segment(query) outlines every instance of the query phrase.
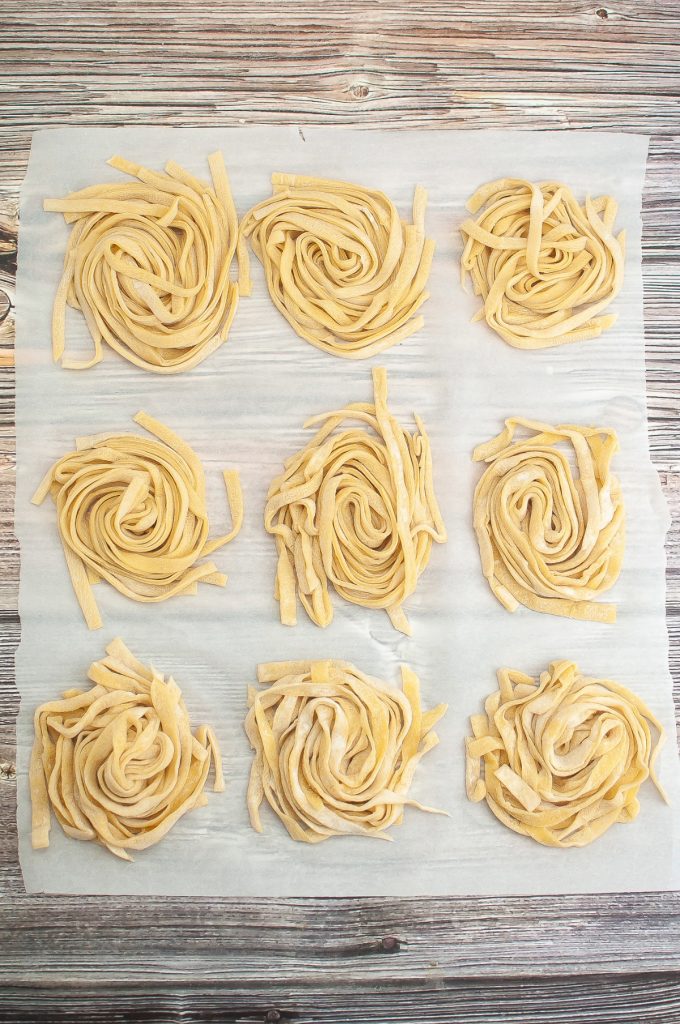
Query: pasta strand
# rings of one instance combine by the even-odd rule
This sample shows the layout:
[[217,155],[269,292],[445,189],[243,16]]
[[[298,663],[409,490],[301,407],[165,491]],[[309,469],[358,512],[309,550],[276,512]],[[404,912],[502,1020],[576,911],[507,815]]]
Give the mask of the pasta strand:
[[474,319],[483,318],[500,337],[514,348],[537,349],[595,338],[614,323],[616,315],[602,315],[621,290],[624,271],[625,233],[612,234],[618,204],[609,196],[578,203],[567,185],[555,182],[534,183],[520,179],[498,179],[480,188],[467,203],[473,216],[461,225],[464,247],[460,268],[463,285],[469,275],[475,295],[482,296],[483,307]]
[[[73,224],[65,257],[63,274],[55,297],[52,326],[53,359],[69,369],[85,369],[102,360],[104,342],[135,365],[156,373],[173,374],[194,368],[225,342],[238,305],[239,285],[230,279],[230,269],[235,253],[243,277],[243,252],[238,249],[238,223],[222,153],[209,156],[212,186],[195,178],[174,162],[166,164],[165,173],[156,173],[116,156],[107,163],[139,181],[89,186],[62,199],[45,199],[44,210],[62,213],[67,223]],[[93,355],[79,361],[65,356],[66,306],[81,309],[93,340]]]
[[102,578],[128,598],[141,602],[160,602],[176,595],[195,593],[198,582],[224,586],[227,580],[213,562],[198,561],[233,540],[243,522],[243,500],[237,471],[225,471],[224,476],[232,523],[231,532],[210,540],[203,467],[194,451],[171,430],[141,411],[134,420],[157,439],[134,434],[106,434],[78,439],[76,450],[62,457],[49,470],[31,501],[39,506],[50,493],[57,510],[57,524],[74,590],[89,629],[101,628],[102,622],[91,587]]
[[471,802],[486,801],[491,811],[507,827],[548,847],[584,846],[598,838],[616,822],[632,822],[639,813],[638,791],[649,777],[666,803],[667,799],[656,775],[655,762],[665,740],[665,729],[637,695],[615,682],[582,676],[574,661],[553,661],[538,680],[510,668],[498,671],[499,689],[486,700],[486,714],[471,716],[472,736],[466,738],[466,791]]
[[129,851],[144,850],[159,842],[185,813],[208,802],[203,792],[212,763],[214,770],[214,791],[224,791],[220,754],[215,735],[208,726],[200,726],[193,734],[181,691],[175,681],[139,663],[119,638],[107,646],[107,657],[90,665],[88,676],[94,685],[88,690],[73,689],[37,708],[34,717],[35,738],[28,775],[32,806],[32,845],[35,850],[48,847],[52,813],[68,837],[100,843],[120,859],[132,861]]
[[[512,613],[521,604],[533,610],[561,616],[613,623],[616,618],[616,606],[595,600],[615,583],[621,570],[625,540],[625,514],[618,480],[610,471],[611,460],[619,445],[614,430],[566,426],[554,427],[522,418],[510,418],[497,438],[474,449],[473,460],[490,463],[475,488],[473,517],[484,575],[497,599]],[[513,440],[517,431],[528,432],[528,437]],[[572,462],[579,473],[573,474]]]
[[434,813],[446,813],[417,803],[407,795],[419,760],[439,742],[432,729],[448,708],[442,704],[423,715],[421,709],[418,677],[402,665],[402,691],[362,672],[348,662],[330,660],[260,664],[257,678],[267,689],[250,688],[245,730],[254,752],[247,797],[251,825],[261,833],[260,804],[265,800],[295,840],[314,844],[335,835],[350,834],[392,840],[386,830],[402,821],[405,805]]
[[417,432],[411,435],[399,425],[387,407],[387,374],[382,367],[373,370],[374,404],[359,403],[307,420],[306,427],[318,426],[316,435],[305,448],[285,462],[284,472],[271,483],[265,510],[265,527],[276,539],[278,558],[275,591],[283,624],[296,625],[298,597],[312,621],[325,628],[334,618],[329,586],[348,602],[369,608],[383,608],[397,630],[411,634],[402,605],[415,590],[419,577],[429,562],[433,542],[445,543],[446,533],[434,492],[430,443],[422,423],[417,419]]
[[393,203],[383,193],[346,182],[276,173],[272,175],[273,196],[251,209],[241,222],[240,237],[251,241],[252,248],[264,268],[271,299],[299,336],[319,349],[344,358],[366,359],[409,337],[423,326],[424,318],[416,313],[429,296],[425,290],[434,252],[434,243],[425,237],[424,216],[427,192],[419,186],[415,189],[412,224],[403,223]]

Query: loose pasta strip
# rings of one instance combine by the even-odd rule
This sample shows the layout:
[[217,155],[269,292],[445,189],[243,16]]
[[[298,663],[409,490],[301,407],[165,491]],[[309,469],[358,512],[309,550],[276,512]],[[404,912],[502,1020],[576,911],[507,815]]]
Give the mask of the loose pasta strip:
[[419,186],[415,189],[412,225],[402,221],[393,203],[383,193],[346,182],[276,173],[272,175],[273,195],[250,210],[241,223],[241,238],[250,238],[254,252],[264,267],[269,293],[276,306],[300,337],[326,352],[346,358],[364,359],[383,351],[419,330],[425,321],[418,311],[429,295],[426,289],[435,245],[425,235],[426,191]]
[[237,470],[223,472],[232,522],[230,533],[210,539],[203,466],[193,450],[172,431],[142,411],[134,419],[155,438],[131,434],[106,434],[78,439],[76,450],[64,456],[50,469],[32,499],[34,504],[40,504],[50,492],[57,509],[58,527],[74,589],[89,629],[101,628],[102,623],[91,586],[103,578],[124,595],[139,602],[159,602],[180,594],[195,594],[199,581],[224,587],[227,579],[212,561],[199,561],[231,541],[240,530],[243,517],[242,495]]
[[418,677],[402,665],[402,691],[362,672],[346,661],[327,661],[260,664],[257,678],[267,689],[250,688],[245,730],[255,753],[246,797],[252,828],[261,833],[260,806],[264,798],[293,839],[314,844],[335,835],[352,834],[391,840],[386,829],[402,822],[404,806],[410,805],[434,813],[445,813],[419,804],[408,796],[418,761],[439,742],[432,729],[448,708],[443,704],[426,713],[421,709]]
[[75,839],[98,842],[121,859],[132,861],[129,851],[141,851],[159,842],[185,813],[208,802],[203,790],[212,764],[214,768],[214,791],[224,791],[220,753],[212,728],[202,726],[192,733],[189,715],[177,682],[138,662],[119,638],[106,647],[107,657],[90,665],[88,676],[94,685],[89,690],[73,689],[37,708],[34,718],[35,737],[29,775],[32,809],[32,845],[35,850],[48,847],[52,812],[66,834]]
[[[620,574],[625,542],[625,516],[619,481],[610,471],[611,460],[619,445],[614,430],[567,426],[554,427],[529,420],[510,418],[499,436],[475,449],[472,459],[490,463],[475,488],[473,513],[483,572],[495,596],[511,612],[520,604],[539,612],[586,620],[612,622],[616,619],[616,605],[599,603],[596,599],[613,585]],[[513,441],[516,431],[527,432],[529,436]]]
[[409,435],[387,409],[387,371],[379,367],[373,370],[374,404],[358,403],[308,420],[305,426],[319,426],[318,432],[306,447],[286,461],[283,473],[271,483],[265,513],[265,528],[276,537],[278,556],[275,591],[283,624],[296,625],[298,596],[311,620],[323,628],[333,620],[330,586],[349,603],[386,610],[395,628],[409,635],[410,627],[402,606],[415,589],[419,577],[428,563],[433,542],[443,543],[447,536],[434,493],[430,442],[421,421],[416,416],[417,432]]
[[625,232],[613,235],[618,203],[611,197],[586,198],[584,206],[578,203],[569,187],[557,182],[534,183],[519,179],[499,179],[480,188],[468,201],[468,209],[476,218],[469,218],[460,226],[465,244],[460,267],[463,284],[469,273],[475,294],[481,296],[484,304],[474,319],[483,319],[506,343],[521,349],[537,349],[595,338],[614,323],[616,314],[602,314],[621,290],[624,272]]
[[[197,365],[226,341],[238,302],[240,285],[230,278],[231,265],[238,246],[238,223],[222,153],[209,156],[212,186],[196,178],[172,161],[166,164],[165,172],[155,172],[116,156],[107,163],[138,181],[93,185],[60,199],[45,199],[44,210],[61,213],[72,227],[65,258],[63,275],[55,298],[52,327],[53,357],[68,369],[85,369],[101,361],[104,342],[133,364],[156,373],[179,373]],[[66,306],[81,310],[93,340],[93,355],[87,360],[75,360],[64,356]],[[239,270],[248,273],[240,249]]]
[[550,847],[586,846],[617,822],[631,822],[639,813],[638,791],[649,777],[665,801],[665,795],[655,774],[655,762],[666,736],[662,725],[635,693],[612,681],[583,677],[574,662],[554,661],[538,680],[510,668],[498,671],[499,689],[485,701],[485,713],[471,716],[472,735],[466,739],[466,791],[471,802],[485,800],[498,819],[511,829]]

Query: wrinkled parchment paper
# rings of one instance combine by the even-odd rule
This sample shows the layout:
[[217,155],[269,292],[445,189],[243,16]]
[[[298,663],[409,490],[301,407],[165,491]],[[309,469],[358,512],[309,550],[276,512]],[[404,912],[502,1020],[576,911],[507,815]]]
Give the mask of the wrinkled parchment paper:
[[[398,132],[248,127],[217,130],[148,129],[66,129],[36,134],[22,196],[17,340],[18,534],[20,539],[22,640],[17,659],[20,857],[27,891],[282,896],[525,894],[669,889],[678,884],[673,828],[679,817],[680,791],[665,623],[664,538],[669,518],[647,447],[639,210],[648,142],[642,137],[598,133]],[[155,169],[172,157],[200,176],[207,176],[207,155],[219,147],[224,153],[239,214],[269,194],[272,170],[342,178],[385,190],[407,216],[416,182],[429,189],[427,229],[437,242],[424,330],[375,360],[351,363],[317,351],[296,336],[269,300],[260,265],[253,260],[254,294],[242,300],[228,343],[199,367],[182,377],[153,376],[108,351],[104,362],[87,372],[67,372],[50,361],[50,316],[68,232],[61,216],[42,212],[42,199],[121,176],[104,162],[116,152]],[[407,610],[413,626],[412,639],[396,633],[385,615],[336,602],[335,622],[323,632],[301,615],[296,629],[280,626],[273,591],[276,547],[261,525],[266,489],[284,459],[307,441],[301,425],[308,415],[371,399],[370,368],[377,360],[388,367],[391,407],[406,425],[414,409],[422,416],[432,438],[436,487],[451,539],[436,549]],[[450,711],[437,728],[442,743],[419,766],[412,796],[451,813],[437,818],[409,808],[392,844],[360,838],[339,838],[311,847],[294,843],[266,808],[263,836],[250,829],[244,800],[251,754],[242,728],[247,690],[259,660],[347,658],[368,672],[397,683],[402,660],[421,677],[424,706],[446,700]],[[34,708],[66,688],[83,684],[88,665],[120,634],[138,657],[177,677],[195,725],[212,722],[221,742],[228,781],[225,794],[210,794],[209,805],[184,817],[161,843],[125,864],[94,844],[68,840],[55,822],[48,851],[31,851],[27,772]],[[641,792],[642,810],[634,824],[616,826],[589,848],[562,851],[543,848],[501,826],[485,806],[468,804],[464,794],[463,737],[502,665],[537,674],[556,658],[573,658],[587,674],[612,678],[637,691],[669,729],[659,771],[674,806],[666,807],[649,782]],[[95,588],[105,628],[88,633],[70,586],[51,504],[31,507],[29,497],[52,461],[71,449],[76,435],[131,429],[131,417],[141,408],[163,421],[194,447],[206,466],[213,529],[223,529],[227,519],[221,468],[240,467],[247,511],[243,533],[215,559],[230,578],[225,591],[203,586],[198,595],[158,605],[135,605],[102,583]],[[474,446],[498,433],[507,415],[617,428],[622,450],[615,460],[628,508],[627,546],[622,576],[609,596],[620,608],[616,625],[570,621],[521,610],[511,616],[496,602],[482,576],[471,521],[472,491],[481,470],[469,460]],[[535,353],[510,349],[482,323],[469,324],[478,301],[463,292],[457,277],[465,199],[481,184],[500,176],[565,180],[578,195],[612,193],[621,203],[617,224],[628,229],[625,286],[614,307],[620,315],[616,326],[598,340]],[[84,321],[72,311],[67,324],[70,349],[89,350]]]

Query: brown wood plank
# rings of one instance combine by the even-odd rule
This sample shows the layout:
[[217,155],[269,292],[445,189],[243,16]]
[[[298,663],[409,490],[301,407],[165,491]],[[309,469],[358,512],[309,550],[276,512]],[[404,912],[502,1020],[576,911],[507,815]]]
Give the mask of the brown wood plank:
[[256,1024],[291,1021],[300,1024],[368,1024],[383,1020],[396,1024],[525,1024],[590,1024],[594,1020],[617,1024],[675,1024],[680,1018],[680,1001],[676,974],[628,975],[615,979],[600,975],[550,979],[550,999],[546,999],[545,983],[512,979],[478,985],[432,974],[419,985],[399,981],[396,985],[358,986],[347,1003],[344,987],[315,982],[312,986],[301,985],[297,977],[292,978],[294,994],[275,985],[256,998],[239,985],[195,984],[184,994],[170,993],[164,987],[137,992],[133,989],[65,989],[32,991],[29,999],[22,989],[4,992],[3,1022],[44,1022],[58,1007],[59,1019],[87,1024],[111,1021],[110,1006],[116,1005],[116,1021],[178,1023],[194,1019],[230,1024]]

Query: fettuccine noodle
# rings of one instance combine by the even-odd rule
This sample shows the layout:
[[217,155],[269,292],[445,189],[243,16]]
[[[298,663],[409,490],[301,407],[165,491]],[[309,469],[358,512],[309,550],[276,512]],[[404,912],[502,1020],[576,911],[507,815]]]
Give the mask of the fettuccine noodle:
[[[497,438],[476,448],[472,459],[489,463],[474,492],[474,526],[478,541],[483,572],[495,596],[511,612],[521,604],[533,610],[573,618],[607,622],[616,620],[616,606],[593,600],[612,586],[620,574],[625,542],[625,517],[619,482],[610,471],[610,462],[619,445],[614,430],[566,426],[553,427],[527,420],[511,418]],[[529,431],[531,436],[512,442],[517,429]],[[570,454],[579,473],[575,477],[571,469]]]
[[460,226],[465,245],[461,263],[462,281],[469,273],[475,294],[481,296],[484,304],[474,319],[483,319],[507,343],[517,348],[536,349],[595,338],[614,323],[616,314],[601,315],[619,293],[623,281],[625,233],[612,234],[618,205],[612,197],[588,198],[582,207],[566,185],[554,182],[536,184],[519,179],[499,179],[480,188],[468,202],[468,209],[477,219],[469,218]]
[[247,795],[248,810],[253,828],[262,833],[259,809],[264,798],[294,839],[314,844],[335,835],[354,834],[392,840],[385,830],[401,823],[406,804],[435,813],[445,813],[417,803],[408,796],[418,761],[439,742],[432,729],[448,708],[443,704],[426,713],[421,710],[418,677],[402,665],[402,691],[363,673],[346,661],[301,661],[259,665],[258,682],[268,685],[264,691],[249,688],[249,708],[244,728],[255,752]]
[[656,777],[654,764],[666,736],[662,725],[634,693],[614,682],[584,677],[572,661],[554,661],[538,680],[510,668],[498,671],[499,689],[487,698],[484,713],[470,717],[473,736],[466,739],[466,790],[470,801],[485,800],[496,817],[508,827],[545,845],[557,847],[584,846],[603,834],[615,822],[630,822],[639,814],[638,790],[649,776],[665,801],[666,797]]
[[253,250],[263,266],[271,299],[299,336],[322,350],[344,358],[361,359],[371,357],[412,335],[424,325],[423,317],[415,314],[429,296],[426,289],[435,243],[425,237],[424,221],[427,193],[419,186],[415,189],[412,225],[402,221],[393,203],[381,192],[345,182],[277,173],[272,175],[273,196],[254,207],[241,222],[241,237],[250,237]]
[[[154,172],[116,156],[107,163],[139,181],[94,185],[62,198],[44,200],[45,211],[63,213],[67,223],[73,224],[66,253],[63,274],[54,303],[52,333],[54,359],[69,369],[85,369],[102,360],[102,341],[135,365],[157,373],[178,373],[196,366],[226,341],[238,303],[239,285],[230,279],[231,264],[238,245],[238,221],[221,152],[209,156],[212,186],[196,178],[171,160],[163,172]],[[82,361],[64,357],[66,306],[82,310],[95,347],[91,358]],[[243,246],[239,246],[239,268],[244,269]]]
[[421,421],[415,416],[418,431],[412,435],[402,428],[387,408],[387,376],[384,368],[373,369],[374,404],[356,403],[335,411],[310,418],[304,426],[322,425],[306,447],[286,461],[283,474],[272,482],[265,511],[265,528],[276,537],[278,556],[275,595],[280,604],[281,621],[287,625],[296,625],[297,595],[312,621],[325,628],[333,619],[329,585],[345,600],[364,607],[385,609],[396,629],[410,635],[410,626],[401,605],[415,590],[418,578],[428,563],[433,541],[444,543],[446,535],[434,492],[430,443]]
[[125,596],[141,602],[159,602],[180,594],[195,594],[198,582],[224,586],[228,578],[211,562],[198,562],[232,540],[240,530],[243,518],[243,504],[238,472],[233,470],[223,472],[233,528],[228,534],[209,540],[209,523],[205,499],[205,475],[200,461],[192,449],[164,425],[141,412],[133,419],[159,440],[132,434],[105,434],[77,439],[76,450],[64,456],[50,469],[31,501],[40,505],[49,492],[57,508],[58,526],[74,590],[89,629],[101,628],[102,623],[91,586],[103,578]]
[[108,657],[91,664],[87,677],[96,685],[87,690],[71,689],[35,710],[35,739],[29,774],[32,809],[32,847],[39,850],[48,847],[52,812],[68,837],[100,843],[122,860],[133,860],[128,851],[139,851],[158,843],[185,813],[208,803],[203,791],[212,762],[214,766],[214,791],[224,791],[219,749],[211,728],[202,725],[192,734],[189,716],[179,687],[171,677],[167,678],[137,661],[119,638],[106,647]]

